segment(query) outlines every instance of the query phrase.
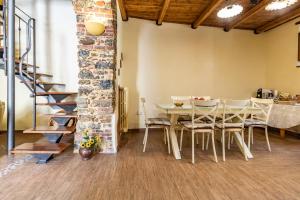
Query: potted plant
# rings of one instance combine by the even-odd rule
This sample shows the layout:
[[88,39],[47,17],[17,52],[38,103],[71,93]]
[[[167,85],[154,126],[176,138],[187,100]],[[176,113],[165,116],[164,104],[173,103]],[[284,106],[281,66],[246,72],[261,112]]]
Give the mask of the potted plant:
[[82,132],[82,140],[80,141],[80,145],[79,154],[81,155],[82,159],[83,160],[87,160],[91,159],[94,153],[99,151],[101,146],[101,137],[98,135],[94,135],[87,129]]

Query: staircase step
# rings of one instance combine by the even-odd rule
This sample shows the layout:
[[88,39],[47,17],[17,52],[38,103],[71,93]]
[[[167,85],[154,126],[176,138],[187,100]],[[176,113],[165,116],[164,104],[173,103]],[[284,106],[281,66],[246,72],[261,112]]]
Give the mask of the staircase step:
[[14,148],[11,152],[15,154],[59,154],[63,152],[66,148],[70,146],[70,144],[66,143],[24,143]]
[[[40,76],[52,78],[53,76],[54,75],[43,73],[36,73],[36,76]],[[27,73],[33,77],[34,73],[32,72],[25,72]]]
[[[34,65],[24,62],[23,63],[24,68],[29,67],[27,68],[32,68],[33,66]],[[18,60],[15,61],[16,64],[20,64],[20,61]],[[38,66],[36,66],[36,68],[41,68]],[[15,67],[18,68],[18,67],[19,66]]]
[[42,96],[57,95],[74,95],[79,93],[73,92],[39,92],[35,94],[38,96]]
[[77,103],[75,102],[58,102],[54,103],[38,103],[35,105],[40,105],[55,106],[64,106],[67,105],[65,106],[70,105],[77,105]]
[[28,130],[23,131],[23,133],[28,134],[26,133],[39,134],[65,134],[63,135],[73,134],[75,132],[76,128],[75,126],[70,127],[64,126],[39,126],[35,128],[26,129]]
[[[49,82],[37,81],[37,84],[44,85],[54,85],[65,86],[65,84],[61,83],[55,83]],[[33,81],[26,81],[27,83],[32,84],[33,84]],[[21,83],[24,83],[24,81],[21,81]]]
[[[36,76],[38,77],[42,77],[40,76],[52,78],[54,76],[49,74],[43,73],[38,73],[37,71]],[[30,71],[26,71],[23,73],[26,73],[30,75],[32,78],[34,74],[34,73]],[[16,74],[19,74],[19,72],[16,72]]]
[[46,115],[52,118],[76,118],[78,117],[77,112],[74,112],[70,113],[66,114],[68,113],[62,113],[48,114]]

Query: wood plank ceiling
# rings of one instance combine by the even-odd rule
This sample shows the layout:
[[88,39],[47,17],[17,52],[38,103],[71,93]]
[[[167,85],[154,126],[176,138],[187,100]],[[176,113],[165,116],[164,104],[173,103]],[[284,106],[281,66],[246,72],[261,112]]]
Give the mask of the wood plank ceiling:
[[[210,26],[224,28],[225,31],[229,31],[234,28],[239,29],[253,30],[257,33],[261,33],[272,29],[282,24],[292,20],[300,16],[300,0],[296,3],[284,9],[275,11],[266,11],[265,8],[267,4],[274,0],[261,0],[256,4],[251,4],[250,0],[118,0],[119,6],[123,20],[127,21],[129,17],[156,21],[156,25],[160,25],[164,22],[187,24],[194,28],[201,26]],[[222,8],[230,4],[241,4],[244,8],[243,12],[238,16],[227,19],[222,19],[217,17],[217,12]]]

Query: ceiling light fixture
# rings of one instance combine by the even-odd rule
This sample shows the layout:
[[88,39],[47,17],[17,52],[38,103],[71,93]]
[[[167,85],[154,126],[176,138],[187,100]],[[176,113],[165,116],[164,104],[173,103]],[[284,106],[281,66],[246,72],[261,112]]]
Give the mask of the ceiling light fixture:
[[283,9],[292,5],[296,3],[299,0],[276,0],[267,5],[265,9],[268,11],[278,10]]
[[230,18],[238,15],[243,11],[243,7],[242,6],[237,4],[232,4],[234,5],[229,5],[225,7],[218,11],[217,16],[220,18]]

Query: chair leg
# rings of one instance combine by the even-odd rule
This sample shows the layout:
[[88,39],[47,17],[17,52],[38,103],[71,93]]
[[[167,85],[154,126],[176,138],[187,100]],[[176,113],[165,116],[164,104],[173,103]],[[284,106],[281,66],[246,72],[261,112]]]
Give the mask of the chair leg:
[[231,146],[231,132],[229,132],[228,135],[228,150],[230,150]]
[[215,161],[217,164],[218,160],[216,152],[215,144],[214,135],[214,131],[211,132],[212,138],[211,137],[212,141],[212,144],[213,150]]
[[202,151],[204,151],[205,147],[205,134],[203,132],[202,137]]
[[182,151],[182,146],[183,138],[183,134],[184,128],[181,129],[180,143],[180,151]]
[[225,158],[225,129],[222,129],[222,149],[223,161],[227,160]]
[[254,127],[252,127],[251,130],[251,142],[253,146],[254,143]]
[[167,144],[167,140],[166,129],[164,127],[164,143]]
[[199,145],[199,136],[200,135],[196,134],[196,144]]
[[192,132],[192,162],[194,165],[195,161],[194,155],[195,151],[194,144],[195,140],[194,142],[195,137],[194,139],[195,133],[193,129]]
[[208,133],[207,136],[206,149],[207,151],[208,149],[210,138],[210,133]]
[[248,161],[248,158],[246,154],[245,147],[244,133],[244,130],[241,131],[242,135],[242,143],[243,153],[246,161]]
[[265,135],[268,147],[268,149],[271,153],[271,149],[269,141],[268,132],[268,128],[266,125],[265,130]]
[[233,144],[234,140],[234,134],[232,134],[231,139],[231,144]]
[[168,151],[169,155],[171,153],[170,148],[170,140],[169,131],[167,127],[165,128],[166,132],[167,139]]
[[248,129],[248,147],[250,151],[251,148],[251,126],[249,126]]
[[143,146],[145,144],[146,136],[147,128],[146,126],[145,133],[143,139]]
[[149,132],[148,127],[146,127],[146,129],[144,139],[144,143],[143,152],[145,152],[147,143],[148,135],[148,130]]

